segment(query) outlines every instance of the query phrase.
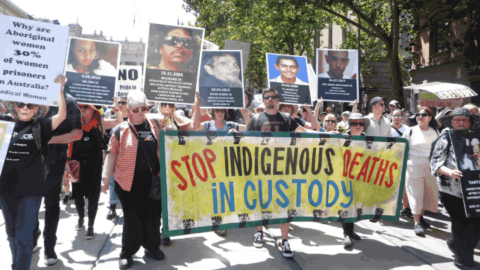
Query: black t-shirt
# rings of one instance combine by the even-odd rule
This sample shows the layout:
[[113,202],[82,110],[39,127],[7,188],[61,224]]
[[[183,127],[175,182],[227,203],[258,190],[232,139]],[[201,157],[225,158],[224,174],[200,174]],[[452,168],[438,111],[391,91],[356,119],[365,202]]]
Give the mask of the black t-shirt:
[[297,123],[298,124],[303,127],[305,126],[306,122],[302,117],[296,117],[298,118],[294,118],[294,119]]
[[150,160],[154,175],[159,173],[160,169],[159,160],[157,155],[158,143],[153,134],[147,121],[139,125],[134,125],[140,139],[137,151],[136,163],[135,170],[135,174],[140,173],[151,172],[146,158],[144,152],[141,148],[141,144],[142,144],[147,153]]
[[293,120],[289,114],[278,112],[273,115],[267,114],[266,112],[262,112],[258,114],[258,121],[254,115],[247,128],[248,131],[276,132],[292,132],[296,130],[298,126],[299,126],[297,122]]
[[[30,125],[25,134],[14,143],[9,145],[2,172],[0,178],[0,193],[16,194],[20,196],[42,196],[46,194],[47,188],[43,173],[43,164],[40,152],[35,142],[32,129],[33,125],[33,121],[26,122],[20,121],[16,121],[12,137],[12,141],[18,133]],[[41,128],[41,134],[42,148],[47,149],[48,142],[52,137],[52,130],[51,119],[42,117],[37,120]],[[12,117],[2,114],[0,114],[0,120],[9,121],[13,121]],[[45,156],[46,150],[43,155]]]

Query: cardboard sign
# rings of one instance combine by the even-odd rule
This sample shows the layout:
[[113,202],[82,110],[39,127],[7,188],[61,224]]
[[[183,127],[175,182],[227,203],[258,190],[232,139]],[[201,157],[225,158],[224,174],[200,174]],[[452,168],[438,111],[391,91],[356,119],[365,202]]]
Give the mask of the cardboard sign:
[[185,133],[174,131],[160,132],[161,177],[163,232],[166,237],[170,236],[227,229],[251,227],[297,221],[317,221],[328,220],[342,222],[353,222],[365,219],[380,218],[386,220],[398,220],[404,186],[404,181],[408,150],[407,139],[376,137],[371,141],[362,136],[353,136],[347,139],[342,135],[300,133],[296,134],[284,132],[267,133],[255,132],[233,134],[225,132],[195,132]]
[[143,83],[143,78],[142,74],[143,70],[141,66],[136,66],[120,65],[119,70],[117,82],[117,87],[116,96],[120,98],[126,98],[129,91],[134,90],[141,90]]
[[355,100],[359,101],[359,94],[358,57],[358,50],[317,49],[317,53],[318,57],[317,62],[317,82],[318,93],[317,97],[322,97],[324,101],[351,102]]
[[276,90],[279,95],[279,102],[284,104],[303,105],[307,104],[312,106],[312,101],[310,93],[309,76],[308,74],[307,61],[306,57],[302,56],[293,56],[267,53],[267,65],[268,87]]
[[201,64],[199,84],[199,89],[201,100],[201,108],[244,108],[244,88],[242,68],[242,51],[231,51],[223,50],[221,51],[203,51]]
[[194,104],[195,100],[195,93],[197,89],[200,69],[200,59],[205,30],[201,28],[187,27],[175,25],[167,25],[151,23],[149,29],[149,38],[145,62],[145,72],[144,91],[149,101],[159,101],[167,103],[182,104]]
[[54,81],[57,76],[63,72],[64,62],[67,44],[69,27],[23,19],[9,16],[0,15],[0,50],[2,57],[0,64],[0,99],[3,100],[44,105],[58,106],[58,101],[60,90],[60,84],[55,84]]
[[14,122],[4,121],[0,121],[0,176],[3,169],[5,161],[11,138],[12,138],[12,134],[14,130],[15,124]]
[[419,104],[420,106],[433,107],[438,107],[443,108],[448,107],[453,108],[460,107],[464,104],[462,99],[441,99],[436,95],[432,93],[426,92],[420,92],[420,97]]
[[241,50],[242,52],[243,74],[244,73],[246,73],[247,65],[248,67],[249,52],[251,44],[249,43],[238,41],[229,40],[225,40],[225,50]]
[[65,72],[68,82],[65,91],[74,97],[78,103],[84,104],[103,105],[112,105],[115,93],[120,59],[121,47],[119,43],[77,38],[71,37],[69,43],[68,56],[66,60]]

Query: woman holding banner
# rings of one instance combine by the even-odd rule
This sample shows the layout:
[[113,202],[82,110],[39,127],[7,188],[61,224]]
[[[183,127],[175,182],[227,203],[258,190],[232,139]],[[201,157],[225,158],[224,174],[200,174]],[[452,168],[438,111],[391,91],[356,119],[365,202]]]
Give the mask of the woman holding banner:
[[8,102],[7,105],[10,115],[0,114],[0,120],[9,121],[16,121],[13,134],[0,178],[0,204],[5,221],[7,236],[12,254],[12,269],[29,269],[31,262],[34,246],[34,232],[42,199],[47,193],[45,182],[48,169],[45,165],[45,150],[48,143],[52,137],[52,133],[66,117],[66,104],[63,89],[65,79],[64,75],[59,75],[54,82],[62,83],[59,99],[59,110],[57,114],[48,119],[42,116],[46,113],[46,107],[33,104],[28,104],[20,102]]
[[[480,217],[466,217],[466,212],[464,206],[460,180],[462,176],[462,172],[458,169],[453,144],[449,132],[442,132],[439,138],[434,142],[430,156],[430,163],[431,173],[437,177],[437,183],[440,193],[440,199],[451,218],[451,232],[452,236],[451,240],[447,240],[447,245],[454,254],[455,258],[454,265],[462,269],[475,269],[474,254],[474,250],[480,238]],[[455,130],[469,129],[471,125],[475,123],[474,116],[470,114],[468,109],[464,108],[456,108],[451,115],[445,117],[443,123],[449,122],[449,125]]]
[[102,149],[102,142],[103,134],[105,129],[111,129],[123,121],[122,114],[118,108],[116,97],[114,100],[115,105],[114,110],[118,119],[103,119],[98,109],[94,105],[80,104],[81,118],[83,133],[82,139],[69,144],[68,157],[72,159],[80,162],[80,177],[77,183],[72,183],[72,187],[75,200],[75,205],[80,218],[74,230],[79,231],[84,230],[85,204],[84,198],[88,198],[88,226],[85,238],[88,240],[95,238],[94,228],[93,228],[98,208],[98,203],[101,191],[101,177],[103,156]]
[[110,141],[102,175],[103,185],[102,189],[105,194],[109,187],[110,176],[113,172],[115,180],[115,191],[119,198],[122,206],[125,220],[123,225],[122,244],[119,265],[120,269],[129,269],[133,263],[133,257],[142,245],[145,250],[145,255],[155,260],[163,260],[165,256],[159,248],[161,244],[160,235],[161,201],[158,197],[159,187],[160,158],[158,142],[159,131],[164,128],[165,118],[161,121],[154,119],[155,114],[148,114],[146,95],[140,91],[132,91],[128,93],[127,104],[130,115],[129,120],[115,127]]

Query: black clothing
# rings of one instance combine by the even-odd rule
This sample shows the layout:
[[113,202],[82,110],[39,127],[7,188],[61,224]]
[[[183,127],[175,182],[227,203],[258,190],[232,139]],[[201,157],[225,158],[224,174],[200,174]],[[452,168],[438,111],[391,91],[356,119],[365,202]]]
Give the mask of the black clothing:
[[238,109],[234,110],[233,109],[229,109],[228,112],[228,117],[225,118],[226,121],[236,122],[236,123],[244,125],[246,124],[246,122],[242,114]]
[[[56,130],[52,132],[52,136],[57,136],[66,134],[76,129],[82,129],[81,117],[81,113],[79,109],[78,105],[75,99],[70,94],[65,93],[66,109],[66,119],[61,123],[59,125]],[[51,164],[56,162],[67,158],[68,144],[48,144],[47,154],[48,158],[47,160],[47,164]],[[50,107],[45,117],[47,119],[52,117],[58,113],[58,107]]]
[[[2,172],[0,178],[0,193],[13,194],[21,196],[42,196],[46,194],[47,190],[46,180],[44,174],[44,168],[39,150],[35,142],[32,130],[34,123],[33,121],[24,122],[17,120],[15,126],[12,139],[21,131],[26,127],[30,126],[26,133],[13,144],[10,144],[5,160]],[[47,145],[52,136],[52,120],[43,117],[36,120],[40,123],[41,133],[42,149],[47,149]],[[0,120],[9,121],[13,121],[12,117],[2,114],[0,114]],[[46,151],[43,152],[45,157]]]
[[[141,141],[139,141],[137,152],[136,161],[135,171],[134,175],[139,174],[137,173],[151,172],[148,164],[148,160],[150,160],[152,168],[154,174],[158,174],[160,170],[159,161],[157,154],[158,144],[156,139],[153,134],[147,121],[143,121],[145,122],[139,125],[133,125]],[[144,151],[140,147],[142,143],[148,155],[148,159],[145,156]]]
[[467,266],[473,267],[475,265],[474,260],[474,250],[480,239],[480,217],[472,218],[467,218],[465,214],[464,204],[462,199],[440,191],[440,199],[451,218],[451,224],[452,238],[455,248],[456,262]]
[[258,113],[258,119],[256,115],[251,119],[247,128],[248,131],[276,132],[282,131],[283,132],[292,132],[296,130],[298,126],[299,126],[297,122],[292,119],[290,115],[281,112],[277,112],[277,114],[273,115],[267,114],[266,112]]
[[[102,148],[103,150],[107,150],[110,139],[112,135],[111,130],[113,129],[107,129],[103,135],[102,144]],[[117,119],[116,115],[113,115],[109,118],[112,119]],[[123,117],[123,120],[126,121],[127,121],[129,117]]]
[[297,123],[299,125],[303,127],[304,127],[307,122],[306,120],[305,120],[301,117],[295,117],[297,118],[293,118]]

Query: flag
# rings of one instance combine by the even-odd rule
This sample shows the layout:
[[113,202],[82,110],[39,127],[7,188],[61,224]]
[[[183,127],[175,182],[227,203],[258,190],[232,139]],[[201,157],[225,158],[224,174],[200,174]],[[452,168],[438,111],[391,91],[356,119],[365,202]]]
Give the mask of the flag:
[[177,25],[180,25],[179,18],[177,16]]

